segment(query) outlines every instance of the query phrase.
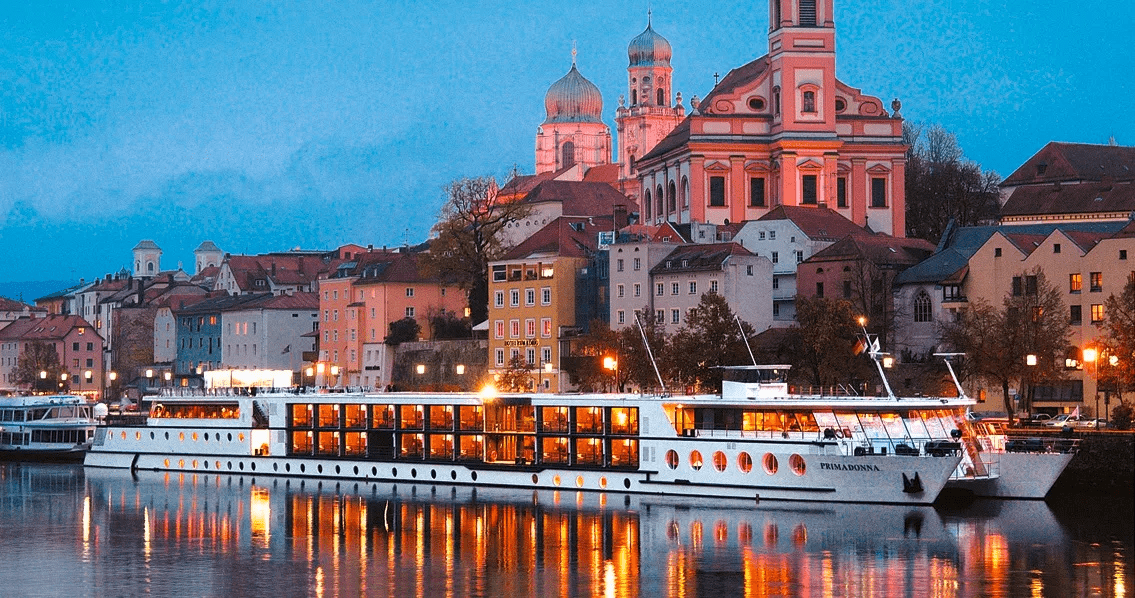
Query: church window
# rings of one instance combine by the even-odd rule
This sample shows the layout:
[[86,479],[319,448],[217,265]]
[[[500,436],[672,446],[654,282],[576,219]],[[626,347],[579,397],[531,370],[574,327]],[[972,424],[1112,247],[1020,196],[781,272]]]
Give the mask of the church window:
[[658,185],[656,189],[656,216],[662,216],[664,207],[663,201],[664,201],[662,185]]
[[781,88],[777,87],[773,89],[773,114],[779,116],[781,111],[780,90]]
[[847,177],[839,177],[837,180],[837,207],[842,208],[848,207],[847,198]]
[[676,194],[676,187],[672,180],[668,185],[667,198],[668,208],[669,212],[675,212],[677,207]]
[[155,268],[155,266],[153,262],[147,262],[147,272],[152,273],[154,272]]
[[665,91],[660,87],[657,91],[657,105],[661,106],[665,106]]
[[775,12],[775,22],[773,28],[779,30],[782,19],[782,6],[781,4],[783,0],[774,0]]
[[931,299],[925,290],[921,290],[914,300],[914,316],[915,322],[923,323],[932,321]]
[[817,15],[816,0],[800,0],[799,11],[800,26],[817,26]]
[[802,112],[809,113],[816,113],[815,95],[815,91],[803,91],[803,97]]
[[750,179],[750,207],[763,207],[766,205],[765,194],[765,179],[762,177],[755,177]]
[[637,105],[638,101],[637,96],[637,90],[632,89],[631,92],[631,104],[632,106]]
[[628,174],[632,174],[635,169],[635,157],[633,154],[628,157]]
[[763,99],[758,97],[753,97],[748,100],[748,106],[754,111],[762,111],[765,107],[765,103]]
[[835,108],[837,112],[843,112],[846,108],[846,101],[841,98],[836,98],[835,103]]
[[721,207],[725,206],[725,177],[721,176],[712,176],[710,179],[710,198],[709,205],[715,207]]
[[880,208],[887,206],[886,187],[886,179],[881,177],[876,177],[871,179],[872,187],[871,207]]
[[562,160],[561,167],[564,168],[574,166],[576,162],[574,143],[570,141],[565,141],[561,147]]
[[650,219],[651,213],[651,193],[648,189],[645,193],[645,200],[643,205],[645,210],[645,217]]
[[803,175],[802,180],[802,204],[809,205],[813,205],[817,204],[817,175]]
[[683,208],[689,208],[689,185],[688,178],[683,177],[681,190],[682,194],[682,201],[681,201]]

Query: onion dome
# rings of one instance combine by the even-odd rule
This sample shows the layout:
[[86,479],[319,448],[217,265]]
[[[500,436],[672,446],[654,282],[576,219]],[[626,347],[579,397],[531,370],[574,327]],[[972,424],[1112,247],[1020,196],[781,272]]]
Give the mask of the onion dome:
[[574,59],[571,68],[567,74],[551,85],[545,96],[545,104],[547,115],[545,123],[590,122],[601,123],[603,106],[600,90],[577,70]]
[[668,66],[672,55],[672,51],[669,41],[654,31],[648,20],[648,28],[632,40],[628,48],[629,61],[630,67],[641,66]]

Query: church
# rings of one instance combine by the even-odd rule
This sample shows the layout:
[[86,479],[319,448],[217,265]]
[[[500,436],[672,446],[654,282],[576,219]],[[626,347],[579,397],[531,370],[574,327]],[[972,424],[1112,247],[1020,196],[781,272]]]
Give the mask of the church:
[[768,54],[730,71],[704,98],[690,97],[688,115],[680,94],[673,91],[672,45],[648,23],[646,30],[632,40],[628,47],[627,90],[615,112],[618,140],[613,144],[609,126],[603,122],[602,92],[579,72],[574,57],[570,71],[550,87],[545,98],[547,117],[538,129],[536,141],[536,174],[553,173],[579,165],[587,169],[614,163],[613,147],[619,146],[617,187],[638,206],[640,220],[647,224],[700,222],[722,224],[758,219],[778,206],[829,207],[861,227],[899,237],[905,236],[904,146],[899,101],[892,101],[889,113],[880,100],[836,79],[834,0],[769,0]]

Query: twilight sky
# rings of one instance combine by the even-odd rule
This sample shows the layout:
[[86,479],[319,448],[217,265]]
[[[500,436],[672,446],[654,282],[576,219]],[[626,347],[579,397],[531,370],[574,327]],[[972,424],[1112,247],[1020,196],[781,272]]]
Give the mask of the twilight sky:
[[[293,248],[328,249],[344,243],[391,245],[424,241],[442,200],[441,188],[454,177],[532,172],[535,130],[544,117],[543,97],[549,85],[568,71],[573,40],[581,72],[602,89],[606,119],[614,132],[614,111],[625,88],[626,46],[645,27],[648,1],[562,2],[336,0],[332,2],[248,0],[197,2],[36,1],[0,0],[0,243],[0,281],[92,278],[130,265],[130,248],[146,237],[164,249],[163,267],[192,266],[192,250],[206,238],[233,254]],[[1127,0],[1005,2],[996,0],[882,0],[870,2],[837,1],[837,77],[885,101],[899,97],[907,120],[941,124],[956,133],[966,156],[1005,176],[1050,140],[1135,145],[1135,65],[1132,61],[1135,5]],[[709,92],[715,71],[721,75],[767,52],[767,2],[651,0],[654,28],[673,44],[674,89],[688,98]]]

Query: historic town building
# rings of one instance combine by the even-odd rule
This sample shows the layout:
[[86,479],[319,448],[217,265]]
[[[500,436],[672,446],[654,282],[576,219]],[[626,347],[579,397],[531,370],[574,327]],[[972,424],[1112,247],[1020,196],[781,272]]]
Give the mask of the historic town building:
[[691,113],[657,145],[635,159],[634,168],[640,186],[643,222],[675,221],[734,222],[757,219],[776,206],[829,206],[856,224],[895,236],[905,236],[904,151],[898,101],[892,102],[893,115],[885,110],[881,101],[835,79],[835,30],[832,0],[770,0],[769,53],[728,73],[704,99],[693,98]]
[[571,67],[568,73],[551,85],[545,96],[546,118],[538,130],[536,140],[536,173],[554,172],[580,164],[588,168],[611,163],[612,151],[612,141],[609,127],[602,121],[603,102],[600,90],[580,73],[576,66],[575,53],[573,49]]

